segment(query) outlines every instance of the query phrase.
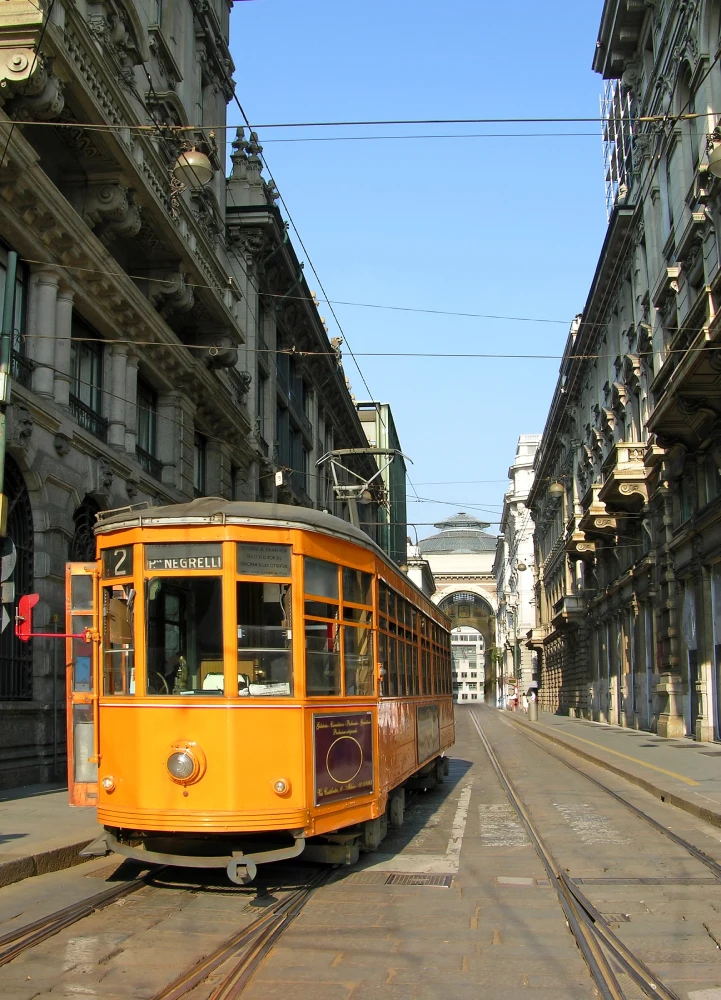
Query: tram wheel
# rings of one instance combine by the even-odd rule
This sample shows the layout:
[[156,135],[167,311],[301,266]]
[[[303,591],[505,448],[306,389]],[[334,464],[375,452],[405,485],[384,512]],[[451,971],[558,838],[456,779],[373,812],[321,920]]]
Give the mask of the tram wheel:
[[447,773],[443,757],[435,759],[434,777],[437,784],[440,784],[444,782]]
[[393,828],[399,828],[403,825],[405,806],[405,791],[403,788],[393,789],[390,795],[388,803],[388,825]]

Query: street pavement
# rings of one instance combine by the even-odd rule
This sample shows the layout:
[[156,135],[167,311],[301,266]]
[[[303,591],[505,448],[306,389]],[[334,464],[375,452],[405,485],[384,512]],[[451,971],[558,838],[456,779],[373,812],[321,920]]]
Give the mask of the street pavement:
[[[405,824],[352,869],[339,869],[332,883],[322,886],[278,941],[243,993],[247,1000],[286,1000],[288,995],[316,1000],[496,1000],[590,1000],[596,992],[541,863],[490,766],[467,708],[458,709],[457,738],[445,784],[411,796]],[[708,869],[597,788],[546,754],[544,746],[597,778],[719,861],[721,832],[688,808],[681,810],[662,802],[657,788],[674,781],[695,808],[702,793],[715,805],[715,762],[702,756],[716,751],[708,745],[682,753],[650,736],[543,716],[537,725],[518,720],[512,714],[479,707],[473,710],[557,857],[620,935],[684,1000],[721,1000],[721,901]],[[94,913],[0,969],[0,996],[21,1000],[93,997],[97,1000],[149,1000],[166,983],[256,915],[255,887],[232,887],[223,876],[176,870],[99,913]],[[0,889],[0,934],[106,887],[106,879],[127,878],[116,859],[100,859]],[[43,800],[43,809],[62,811],[57,791],[0,802],[33,851],[51,826],[32,810],[33,800]],[[307,875],[293,865],[268,867],[266,877],[276,895]],[[609,765],[648,778],[656,792],[608,770]],[[207,1000],[215,984],[211,981],[193,991],[193,1000]],[[603,769],[579,757],[578,749],[596,758]],[[37,839],[30,835],[35,816]]]
[[0,792],[0,887],[33,876],[65,868],[80,863],[79,851],[99,834],[95,810],[90,808],[71,808],[68,803],[67,789],[57,785],[32,785],[16,790]]

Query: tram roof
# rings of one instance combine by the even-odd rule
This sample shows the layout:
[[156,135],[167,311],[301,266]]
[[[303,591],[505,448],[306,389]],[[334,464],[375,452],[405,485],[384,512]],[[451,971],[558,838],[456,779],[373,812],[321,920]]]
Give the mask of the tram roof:
[[95,528],[96,534],[102,534],[123,528],[180,525],[227,524],[258,524],[315,530],[338,536],[382,553],[374,541],[362,530],[333,515],[306,507],[259,502],[231,501],[214,497],[201,497],[187,503],[152,506],[127,507],[116,511],[100,512]]
[[361,545],[372,551],[397,573],[404,577],[406,583],[430,604],[435,605],[422,592],[366,533],[342,519],[330,514],[306,507],[258,502],[229,501],[222,498],[202,497],[187,503],[158,506],[125,507],[117,511],[100,512],[94,529],[96,534],[104,534],[123,529],[149,527],[220,524],[238,525],[245,524],[313,530]]

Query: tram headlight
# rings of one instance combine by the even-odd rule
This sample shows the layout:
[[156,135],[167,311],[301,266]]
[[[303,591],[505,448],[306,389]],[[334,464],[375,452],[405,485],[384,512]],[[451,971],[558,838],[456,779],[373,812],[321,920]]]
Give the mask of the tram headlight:
[[290,793],[291,789],[291,784],[289,780],[281,777],[273,782],[273,789],[275,793],[281,796],[284,796]]
[[172,780],[182,785],[187,785],[198,781],[206,771],[206,760],[204,752],[197,743],[190,741],[179,741],[170,747],[171,752],[166,760],[166,768],[169,775]]
[[101,785],[106,792],[111,793],[115,788],[115,779],[111,776],[106,776],[101,779]]
[[187,751],[171,753],[167,761],[167,769],[173,778],[180,781],[186,781],[191,778],[195,769],[195,762],[193,756]]

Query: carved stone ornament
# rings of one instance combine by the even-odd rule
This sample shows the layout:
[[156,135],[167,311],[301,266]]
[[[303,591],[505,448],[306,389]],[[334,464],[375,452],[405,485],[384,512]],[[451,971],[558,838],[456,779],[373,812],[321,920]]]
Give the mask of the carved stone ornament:
[[114,477],[114,473],[111,465],[106,459],[100,458],[97,462],[97,485],[96,492],[101,494],[108,495],[112,488]]
[[117,182],[99,181],[90,184],[88,189],[84,217],[87,223],[98,230],[96,234],[109,239],[117,237],[129,238],[135,236],[141,228],[140,209],[134,203],[130,191]]
[[[42,121],[56,120],[62,112],[65,104],[62,81],[51,71],[51,61],[42,56],[35,57],[33,53],[28,54],[22,50],[14,50],[4,58],[0,53],[0,95],[12,117]],[[2,78],[3,60],[10,64],[5,67],[5,72],[12,75]]]
[[61,458],[67,456],[71,449],[71,440],[66,434],[59,432],[55,435],[53,444],[56,452]]
[[14,404],[9,409],[9,424],[7,438],[8,445],[23,450],[27,448],[30,442],[32,435],[34,423],[31,412],[25,407],[19,404]]
[[220,367],[234,367],[237,362],[237,348],[230,334],[221,332],[215,333],[200,333],[196,338],[196,343],[204,349],[197,352],[200,358],[211,368]]
[[189,312],[193,308],[195,300],[194,289],[186,283],[186,276],[183,271],[179,270],[165,273],[158,281],[151,281],[150,286],[149,298],[164,318],[175,312]]
[[686,448],[681,443],[676,443],[669,448],[664,456],[661,473],[661,480],[667,482],[680,478],[683,474],[686,457]]

